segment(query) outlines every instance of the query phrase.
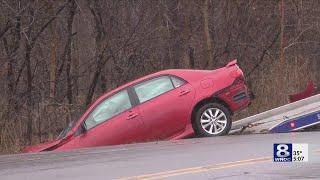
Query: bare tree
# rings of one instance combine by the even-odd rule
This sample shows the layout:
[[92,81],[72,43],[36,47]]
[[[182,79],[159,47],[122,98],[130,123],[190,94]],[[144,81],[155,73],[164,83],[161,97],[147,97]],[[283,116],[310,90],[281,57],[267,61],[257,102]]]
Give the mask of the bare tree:
[[208,6],[208,1],[210,0],[206,0],[204,1],[203,10],[203,14],[204,24],[203,22],[204,28],[203,26],[205,37],[206,42],[207,56],[207,63],[209,67],[213,67],[213,60],[212,53],[213,55],[212,48],[211,38],[210,34],[209,23]]

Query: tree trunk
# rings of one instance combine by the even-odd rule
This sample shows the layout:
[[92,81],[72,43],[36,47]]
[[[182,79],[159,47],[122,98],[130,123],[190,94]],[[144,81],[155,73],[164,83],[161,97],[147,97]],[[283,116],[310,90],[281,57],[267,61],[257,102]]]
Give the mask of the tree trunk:
[[282,96],[283,98],[283,102],[280,103],[282,103],[286,101],[287,97],[287,88],[286,83],[287,85],[287,81],[286,76],[287,78],[286,71],[286,64],[284,50],[284,27],[285,29],[284,20],[284,0],[281,0],[280,3],[280,41],[280,61],[279,65],[280,81],[283,81],[279,84],[281,85],[277,88],[280,88],[280,93],[281,91],[283,92]]
[[86,106],[87,106],[91,103],[95,90],[96,87],[98,83],[99,77],[101,73],[101,67],[105,65],[105,62],[102,62],[103,55],[101,54],[102,55],[98,55],[97,59],[96,57],[97,64],[95,72],[91,83],[90,84],[89,90],[86,98]]
[[72,53],[72,38],[73,22],[76,9],[76,4],[74,0],[73,0],[68,4],[69,12],[67,22],[67,28],[68,34],[67,38],[66,51],[67,51],[66,56],[66,63],[67,83],[67,95],[68,103],[71,104],[73,103],[73,95],[72,84],[71,71]]
[[[32,98],[32,79],[31,60],[31,53],[33,46],[34,42],[32,40],[32,25],[30,25],[26,33],[25,46],[25,59],[26,73],[26,77],[27,83],[26,81],[27,89],[26,93],[27,99],[27,104],[26,102],[27,108],[26,107],[27,111],[27,138],[29,142],[29,144],[32,144],[33,130],[33,126],[32,111],[33,107]],[[30,8],[28,13],[30,17],[29,19],[30,23],[33,16],[34,18],[34,9],[32,8]]]
[[210,34],[209,22],[208,9],[208,0],[206,0],[204,1],[203,10],[203,17],[204,21],[203,25],[205,42],[206,42],[206,47],[207,63],[209,68],[212,68],[213,66],[213,61],[212,48],[212,44]]
[[99,4],[96,0],[92,2],[88,0],[88,4],[90,11],[93,16],[94,21],[95,25],[95,51],[96,67],[94,75],[89,87],[89,90],[86,99],[86,104],[87,106],[91,103],[95,90],[96,87],[103,68],[105,66],[106,60],[103,59],[104,55],[104,50],[103,43],[105,36],[105,32],[103,27],[102,16],[101,18],[102,11],[101,13],[102,10]]
[[190,60],[189,51],[189,47],[191,47],[192,37],[191,21],[192,11],[192,1],[188,0],[182,0],[181,2],[183,11],[181,27],[180,26],[181,30],[180,39],[181,47],[179,57],[180,55],[179,59],[182,58],[183,62],[182,60],[183,65],[179,67],[188,68],[190,67]]
[[280,5],[280,59],[281,65],[283,65],[285,60],[284,57],[284,0],[281,0]]
[[30,42],[26,41],[26,51],[25,55],[26,67],[26,71],[27,83],[26,81],[27,87],[27,119],[28,117],[27,126],[27,134],[28,140],[31,145],[32,142],[32,137],[33,131],[32,124],[33,126],[32,115],[32,105],[33,107],[32,98],[32,80],[31,61],[31,52],[32,48],[29,43]]
[[[50,101],[53,101],[55,98],[56,80],[56,75],[57,57],[57,42],[56,25],[56,20],[52,20],[54,21],[50,24],[49,28],[52,35],[51,38],[51,47],[50,56],[49,81],[50,79],[49,86],[49,93]],[[54,17],[53,2],[49,2],[49,14]]]
[[15,87],[14,68],[14,64],[15,60],[13,57],[16,53],[19,48],[19,46],[21,38],[21,17],[19,16],[17,16],[15,20],[16,20],[15,29],[14,27],[13,36],[13,40],[11,43],[7,41],[7,40],[4,36],[3,41],[4,47],[7,59],[8,59],[7,68],[7,74],[6,79],[7,77],[8,95],[7,101],[8,105],[8,109],[10,109],[12,104],[14,104],[12,102],[15,98]]
[[193,47],[189,47],[189,57],[190,63],[189,64],[191,69],[194,69],[195,67],[195,51]]

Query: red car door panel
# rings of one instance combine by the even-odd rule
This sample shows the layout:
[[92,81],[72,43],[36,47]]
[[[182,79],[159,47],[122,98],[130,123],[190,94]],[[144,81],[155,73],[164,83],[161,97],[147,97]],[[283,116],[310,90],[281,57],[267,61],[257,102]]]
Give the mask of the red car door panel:
[[[146,136],[147,130],[144,125],[141,119],[141,116],[137,108],[133,108],[120,114],[101,124],[79,135],[72,140],[70,140],[74,142],[69,142],[72,147],[87,147],[109,145],[124,144],[138,142],[144,142],[149,137]],[[65,144],[64,148],[67,148]]]
[[152,99],[139,105],[139,108],[141,112],[144,124],[150,129],[150,133],[152,133],[156,140],[161,140],[166,139],[180,132],[185,129],[187,123],[190,118],[190,114],[191,104],[195,94],[193,89],[190,84],[187,84],[164,93],[159,96]]

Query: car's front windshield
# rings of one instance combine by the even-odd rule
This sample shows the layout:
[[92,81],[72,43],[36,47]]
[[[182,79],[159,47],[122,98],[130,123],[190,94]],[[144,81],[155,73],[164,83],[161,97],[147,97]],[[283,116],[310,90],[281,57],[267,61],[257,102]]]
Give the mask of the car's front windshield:
[[80,119],[81,116],[86,110],[84,106],[80,106],[74,110],[71,116],[71,120],[73,120],[68,123],[67,127],[64,128],[60,133],[57,138],[57,140],[59,140],[65,138],[65,137],[71,129],[73,129],[77,123]]
[[64,138],[71,129],[75,126],[77,121],[74,120],[74,121],[69,122],[68,126],[60,133],[57,139],[59,140]]

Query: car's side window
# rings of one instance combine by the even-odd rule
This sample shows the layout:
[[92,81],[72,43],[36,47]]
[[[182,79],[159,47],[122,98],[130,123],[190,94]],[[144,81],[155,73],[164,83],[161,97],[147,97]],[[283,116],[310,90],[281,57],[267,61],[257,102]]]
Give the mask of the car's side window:
[[140,103],[142,103],[151,99],[162,94],[171,90],[174,89],[173,85],[170,79],[170,77],[166,76],[161,76],[141,83],[133,87],[138,97]]
[[186,82],[186,81],[183,80],[179,78],[172,76],[171,75],[171,79],[173,84],[175,88],[177,88],[187,83]]
[[124,90],[106,99],[101,103],[93,110],[85,121],[86,128],[87,130],[98,125],[99,124],[108,120],[114,116],[123,112],[131,108],[132,107],[129,96],[127,90]]

